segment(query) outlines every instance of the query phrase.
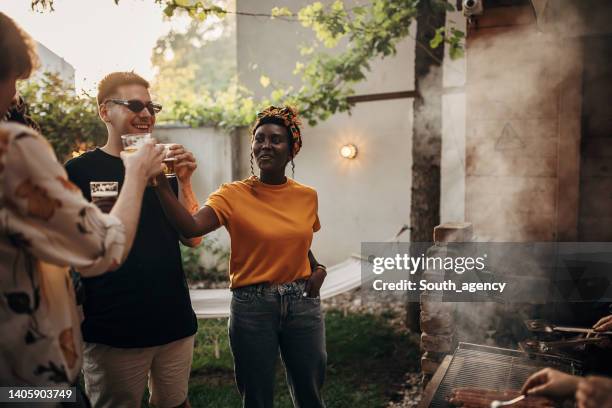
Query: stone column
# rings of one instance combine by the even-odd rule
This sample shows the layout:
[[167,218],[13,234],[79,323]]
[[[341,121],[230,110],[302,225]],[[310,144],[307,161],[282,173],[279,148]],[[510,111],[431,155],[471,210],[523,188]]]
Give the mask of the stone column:
[[[445,355],[451,353],[456,346],[456,336],[455,317],[456,305],[452,302],[443,302],[443,293],[435,291],[427,291],[422,293],[420,298],[421,310],[420,318],[421,338],[421,349],[423,353],[421,360],[421,366],[424,382],[428,382],[439,366]],[[453,255],[448,252],[445,244],[449,242],[469,242],[472,238],[472,225],[468,223],[445,223],[434,228],[434,246],[429,249],[427,254],[429,257],[436,256],[444,257]],[[429,282],[441,282],[445,280],[445,271],[427,269],[422,277]]]

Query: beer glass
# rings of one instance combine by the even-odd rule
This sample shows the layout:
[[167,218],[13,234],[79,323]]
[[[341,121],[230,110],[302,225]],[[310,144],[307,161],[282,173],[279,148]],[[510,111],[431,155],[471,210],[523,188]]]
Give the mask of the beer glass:
[[119,193],[119,187],[118,182],[106,181],[100,182],[90,182],[90,191],[92,202],[102,210],[103,212],[108,213],[110,212],[116,201]]
[[143,133],[141,134],[126,134],[121,136],[122,143],[124,151],[129,154],[133,153],[148,140],[151,140],[151,133]]
[[168,157],[170,151],[170,147],[175,144],[169,143],[165,144],[160,144],[164,147],[164,151],[165,157],[163,163],[164,169],[163,169],[165,176],[169,178],[176,177],[175,171],[176,157]]
[[[122,143],[123,147],[123,151],[128,154],[135,153],[146,141],[152,140],[151,133],[141,133],[139,134],[126,134],[121,136]],[[157,184],[156,180],[152,177],[147,184],[149,186],[156,186]]]

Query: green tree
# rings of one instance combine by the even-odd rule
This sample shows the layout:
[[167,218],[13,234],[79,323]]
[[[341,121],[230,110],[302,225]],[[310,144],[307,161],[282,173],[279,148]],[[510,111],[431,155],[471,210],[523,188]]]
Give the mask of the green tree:
[[78,95],[73,88],[62,81],[56,73],[45,73],[40,80],[23,81],[19,91],[30,108],[30,116],[41,126],[41,132],[53,146],[59,160],[63,161],[70,158],[76,154],[104,141],[107,133],[105,125],[100,119],[97,112],[97,104],[95,98],[84,94]]
[[197,19],[193,19],[185,32],[176,32],[172,31],[159,39],[153,51],[152,62],[157,71],[152,84],[152,91],[164,105],[169,105],[175,101],[180,101],[187,104],[194,104],[201,98],[229,88],[236,71],[236,59],[235,32],[233,18],[212,18],[202,22]]
[[[261,101],[253,101],[247,104],[256,109],[267,103],[290,103],[298,106],[304,118],[312,125],[331,116],[335,113],[349,111],[351,106],[346,97],[354,95],[354,85],[365,79],[372,59],[394,55],[397,44],[409,34],[409,28],[418,15],[417,5],[427,3],[430,9],[449,10],[454,8],[444,0],[372,0],[365,5],[345,8],[343,0],[336,0],[327,6],[317,1],[295,12],[285,7],[274,7],[268,14],[230,12],[212,0],[152,0],[158,4],[165,5],[164,12],[170,18],[178,11],[185,11],[197,21],[205,21],[214,16],[218,18],[233,14],[284,19],[298,22],[314,31],[319,41],[316,47],[303,47],[301,51],[306,61],[297,63],[295,73],[301,76],[302,86],[296,90],[289,88],[273,88],[268,99]],[[456,29],[447,30],[442,26],[434,26],[430,37],[417,39],[417,45],[431,58],[437,58],[429,51],[445,44],[449,47],[451,57],[461,56],[463,33]],[[171,65],[163,76],[181,85],[188,85],[197,78],[196,67],[188,63]],[[32,8],[52,9],[54,0],[31,0]],[[177,92],[183,107],[192,99],[187,86]],[[344,50],[332,54],[325,51],[317,51],[318,44],[329,49],[337,46],[343,40]],[[206,104],[196,103],[195,109],[207,117],[216,115],[206,112]],[[235,122],[223,120],[224,126],[233,126],[245,122],[245,116]],[[167,110],[164,118],[181,120],[180,115],[169,115]],[[191,59],[179,57],[177,61],[187,61]],[[235,118],[234,114],[220,116],[229,116]],[[255,112],[248,112],[249,117]]]

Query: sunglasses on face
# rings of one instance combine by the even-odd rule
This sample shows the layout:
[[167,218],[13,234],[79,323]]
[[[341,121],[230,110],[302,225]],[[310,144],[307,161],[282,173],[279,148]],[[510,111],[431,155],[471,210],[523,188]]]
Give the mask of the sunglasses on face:
[[152,116],[158,113],[162,110],[162,105],[155,103],[151,101],[145,103],[139,100],[131,100],[113,99],[109,99],[105,101],[105,103],[110,102],[125,106],[130,110],[135,113],[140,113],[145,107]]

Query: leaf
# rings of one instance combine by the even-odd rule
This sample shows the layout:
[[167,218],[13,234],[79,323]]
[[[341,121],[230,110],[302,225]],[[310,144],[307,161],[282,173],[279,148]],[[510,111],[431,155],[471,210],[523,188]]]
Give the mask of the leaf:
[[300,54],[303,56],[312,55],[310,54],[314,53],[314,47],[306,47],[304,46],[300,48]]
[[344,10],[344,5],[342,1],[340,0],[336,0],[331,6],[331,10],[336,12]]
[[270,82],[270,78],[264,75],[263,75],[261,76],[260,77],[260,83],[262,87],[266,88],[269,86]]
[[461,39],[465,37],[465,33],[462,31],[455,28],[451,28],[451,32],[454,37],[459,38]]
[[174,4],[180,7],[186,8],[195,6],[198,1],[196,0],[174,0]]
[[227,14],[227,11],[219,6],[214,5],[210,7],[210,9],[212,12],[213,13],[219,17],[222,18]]
[[436,30],[434,37],[430,40],[429,44],[432,49],[434,49],[438,47],[444,40],[444,29],[443,27]]
[[30,298],[28,294],[24,292],[15,292],[11,293],[6,293],[5,295],[9,307],[14,313],[21,314],[31,314],[32,312],[30,302]]
[[176,8],[177,7],[171,4],[169,4],[164,8],[163,13],[168,17],[172,17]]
[[451,46],[449,50],[449,55],[452,60],[460,59],[464,57],[464,51],[463,47],[459,46]]
[[285,16],[289,17],[293,16],[293,13],[286,7],[274,7],[271,11],[271,16],[274,17],[278,17]]
[[273,101],[274,102],[279,102],[283,96],[285,92],[281,89],[275,89],[271,94],[271,98]]

